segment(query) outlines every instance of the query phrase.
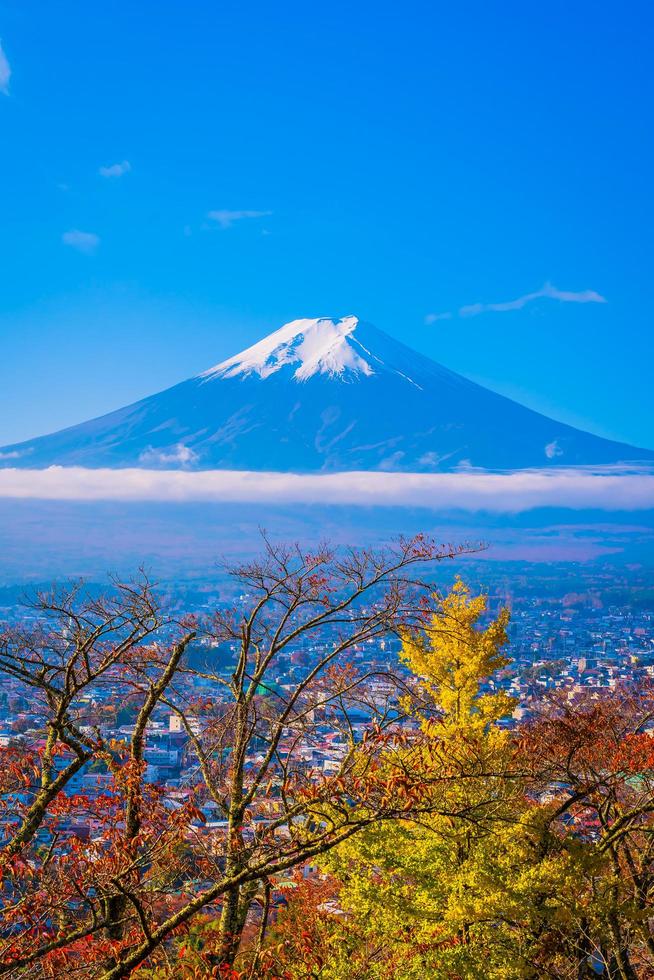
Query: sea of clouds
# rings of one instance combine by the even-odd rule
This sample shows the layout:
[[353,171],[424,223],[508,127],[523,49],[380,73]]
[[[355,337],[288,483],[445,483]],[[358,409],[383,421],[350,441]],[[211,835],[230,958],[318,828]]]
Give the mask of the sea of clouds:
[[7,468],[0,471],[0,497],[56,500],[121,501],[218,502],[310,503],[426,507],[430,508],[515,513],[541,507],[595,508],[610,511],[634,511],[654,508],[654,473],[650,470],[626,472],[610,468],[601,470],[561,468],[554,470],[527,470],[505,473],[480,471],[434,474],[386,472],[344,472],[324,474],[298,474],[274,472],[153,470],[136,468],[114,469],[92,469],[55,466],[41,470]]

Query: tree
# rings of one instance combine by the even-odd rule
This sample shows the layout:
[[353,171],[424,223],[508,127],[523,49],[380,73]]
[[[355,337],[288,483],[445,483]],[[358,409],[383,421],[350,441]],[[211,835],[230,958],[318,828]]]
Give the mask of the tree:
[[[434,596],[427,620],[403,631],[401,657],[418,678],[413,691],[404,698],[404,707],[415,728],[404,746],[385,754],[393,770],[403,765],[413,784],[423,786],[423,814],[411,812],[391,825],[372,825],[333,852],[324,863],[341,883],[339,902],[353,933],[366,937],[361,949],[378,949],[377,959],[361,977],[416,978],[428,975],[458,976],[462,959],[478,961],[480,971],[488,969],[488,958],[482,954],[487,940],[482,924],[469,921],[465,898],[465,879],[479,848],[514,816],[518,779],[509,734],[498,724],[512,709],[514,702],[493,685],[492,677],[509,663],[503,654],[508,616],[505,610],[483,628],[479,622],[486,612],[486,598],[473,596],[460,580],[446,597]],[[329,966],[323,975],[339,980],[349,975]]]
[[575,862],[573,890],[557,898],[560,911],[559,924],[565,921],[568,927],[559,944],[581,978],[591,975],[589,956],[601,963],[610,979],[637,980],[654,975],[654,923],[651,916],[654,884],[654,689],[650,680],[600,693],[587,692],[571,701],[560,693],[546,700],[533,724],[523,733],[521,749],[532,770],[532,791],[544,801],[540,849],[565,851]]
[[[0,639],[0,672],[31,695],[32,703],[43,719],[43,737],[28,747],[16,746],[3,750],[0,789],[3,813],[0,867],[3,877],[3,933],[0,974],[41,975],[90,951],[100,962],[115,963],[114,953],[131,931],[131,918],[145,916],[141,898],[130,889],[144,863],[156,866],[182,831],[183,815],[168,823],[160,792],[144,783],[144,739],[146,728],[195,631],[165,619],[145,575],[136,583],[116,583],[110,596],[94,597],[80,587],[40,594],[32,605],[33,627],[6,627]],[[118,744],[87,723],[91,696],[113,701],[136,686],[140,693],[137,719],[128,743]],[[72,790],[74,777],[87,770],[108,776],[107,791],[88,796]],[[155,638],[164,626],[180,635],[176,642],[164,647]],[[77,828],[95,825],[96,837],[85,843]]]
[[[40,700],[46,737],[42,744],[6,751],[2,788],[7,809],[15,808],[20,819],[5,821],[3,898],[5,903],[0,974],[42,977],[64,968],[111,980],[130,975],[139,965],[165,963],[167,942],[188,930],[199,913],[220,914],[216,940],[204,955],[208,967],[226,973],[234,963],[250,911],[263,905],[275,876],[315,859],[371,825],[438,807],[438,793],[420,791],[402,765],[390,762],[389,747],[400,740],[398,703],[405,681],[386,666],[354,668],[352,651],[398,635],[424,621],[427,584],[415,574],[420,566],[455,555],[464,549],[440,548],[420,535],[383,552],[286,549],[266,542],[264,558],[231,570],[243,598],[233,609],[220,611],[210,623],[197,624],[163,613],[147,581],[117,585],[109,598],[95,599],[78,590],[39,597],[36,626],[5,630],[0,649],[0,671]],[[145,752],[150,724],[165,712],[178,717],[196,763],[196,774],[174,811],[161,786],[147,782]],[[127,740],[117,739],[87,723],[90,696],[132,702],[137,719]],[[235,659],[229,676],[210,663],[202,670],[188,663],[188,648],[199,639],[232,650]],[[83,796],[65,793],[76,775],[93,763],[105,774],[106,791]],[[92,839],[85,840],[71,823],[73,817],[93,826]],[[330,761],[316,749],[330,735]],[[209,825],[205,812],[211,805],[222,819]],[[290,672],[291,653],[302,662]]]
[[[654,891],[654,689],[650,681],[571,698],[567,691],[546,697],[531,720],[510,731],[501,724],[512,704],[493,684],[493,675],[504,666],[506,612],[482,628],[485,603],[460,584],[438,607],[430,628],[405,633],[402,656],[420,678],[408,715],[417,720],[428,741],[418,740],[419,752],[403,749],[406,765],[420,769],[422,784],[431,787],[455,757],[458,771],[448,794],[451,810],[447,814],[444,799],[432,813],[412,814],[383,828],[373,825],[329,854],[323,863],[333,876],[309,882],[275,925],[264,960],[271,977],[374,980],[413,980],[426,975],[458,978],[564,978],[590,980],[601,969],[610,980],[645,980],[654,974],[652,901]],[[298,935],[296,922],[306,924]]]

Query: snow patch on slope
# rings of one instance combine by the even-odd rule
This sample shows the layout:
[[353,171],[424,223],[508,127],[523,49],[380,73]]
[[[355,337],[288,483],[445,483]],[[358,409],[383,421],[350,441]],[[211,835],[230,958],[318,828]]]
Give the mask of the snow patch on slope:
[[349,374],[369,376],[376,372],[364,355],[371,355],[357,340],[354,333],[359,321],[354,315],[338,319],[324,318],[294,320],[267,336],[263,340],[242,352],[224,361],[199,376],[207,381],[222,378],[257,375],[263,380],[288,365],[298,365],[292,376],[294,380],[301,382],[320,374],[343,379]]

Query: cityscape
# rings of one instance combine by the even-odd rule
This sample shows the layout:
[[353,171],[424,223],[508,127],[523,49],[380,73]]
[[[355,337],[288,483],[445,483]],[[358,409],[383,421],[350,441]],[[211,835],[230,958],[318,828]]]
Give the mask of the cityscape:
[[[520,575],[500,565],[492,573],[476,564],[468,579],[485,579],[491,614],[506,605],[510,610],[508,655],[511,661],[496,682],[516,700],[517,706],[505,723],[508,727],[529,717],[533,705],[538,705],[546,692],[560,689],[571,702],[584,693],[618,688],[654,676],[654,576],[642,568],[637,574],[613,567],[576,569],[571,585],[584,591],[566,591],[565,570],[531,568],[522,592]],[[178,716],[160,704],[148,726],[144,757],[147,764],[146,780],[164,786],[172,801],[182,799],[196,783],[199,761]],[[4,674],[0,678],[0,746],[42,748],[44,713],[21,682]],[[134,731],[135,711],[127,702],[117,709],[122,689],[120,683],[88,688],[79,705],[90,733],[99,722],[113,740],[127,739]],[[370,682],[371,694],[390,695],[387,675],[397,669],[399,645],[398,639],[369,640],[352,648],[350,658],[355,667],[378,673],[379,678]],[[188,653],[196,670],[228,680],[234,669],[236,644],[218,644],[210,638],[199,638]],[[281,690],[292,690],[322,648],[305,639],[279,657],[272,681]],[[326,728],[323,739],[304,751],[302,762],[308,768],[329,771],[346,747]],[[25,603],[33,588],[17,587],[4,590],[0,612],[3,622],[24,623],[41,618],[38,610],[30,612]],[[220,604],[215,581],[194,584],[189,612],[208,619]],[[183,680],[184,697],[189,701],[220,697],[220,686],[207,677],[190,672]],[[110,777],[82,769],[66,786],[67,794],[100,795]],[[360,721],[352,724],[360,739],[369,719],[363,714]],[[215,808],[209,800],[207,820]],[[231,591],[226,580],[220,592]],[[175,601],[184,603],[184,592]]]

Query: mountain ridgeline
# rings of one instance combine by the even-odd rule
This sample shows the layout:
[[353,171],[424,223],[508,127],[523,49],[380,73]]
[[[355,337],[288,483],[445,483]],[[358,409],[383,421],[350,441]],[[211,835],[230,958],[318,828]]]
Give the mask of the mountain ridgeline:
[[653,463],[654,452],[603,439],[546,417],[470,381],[413,350],[373,326],[352,317],[305,319],[290,322],[253,346],[200,375],[96,419],[0,450],[0,467],[42,468],[53,465],[90,467],[205,470],[220,469],[297,472],[371,471],[444,472],[470,467],[505,470],[537,467]]

